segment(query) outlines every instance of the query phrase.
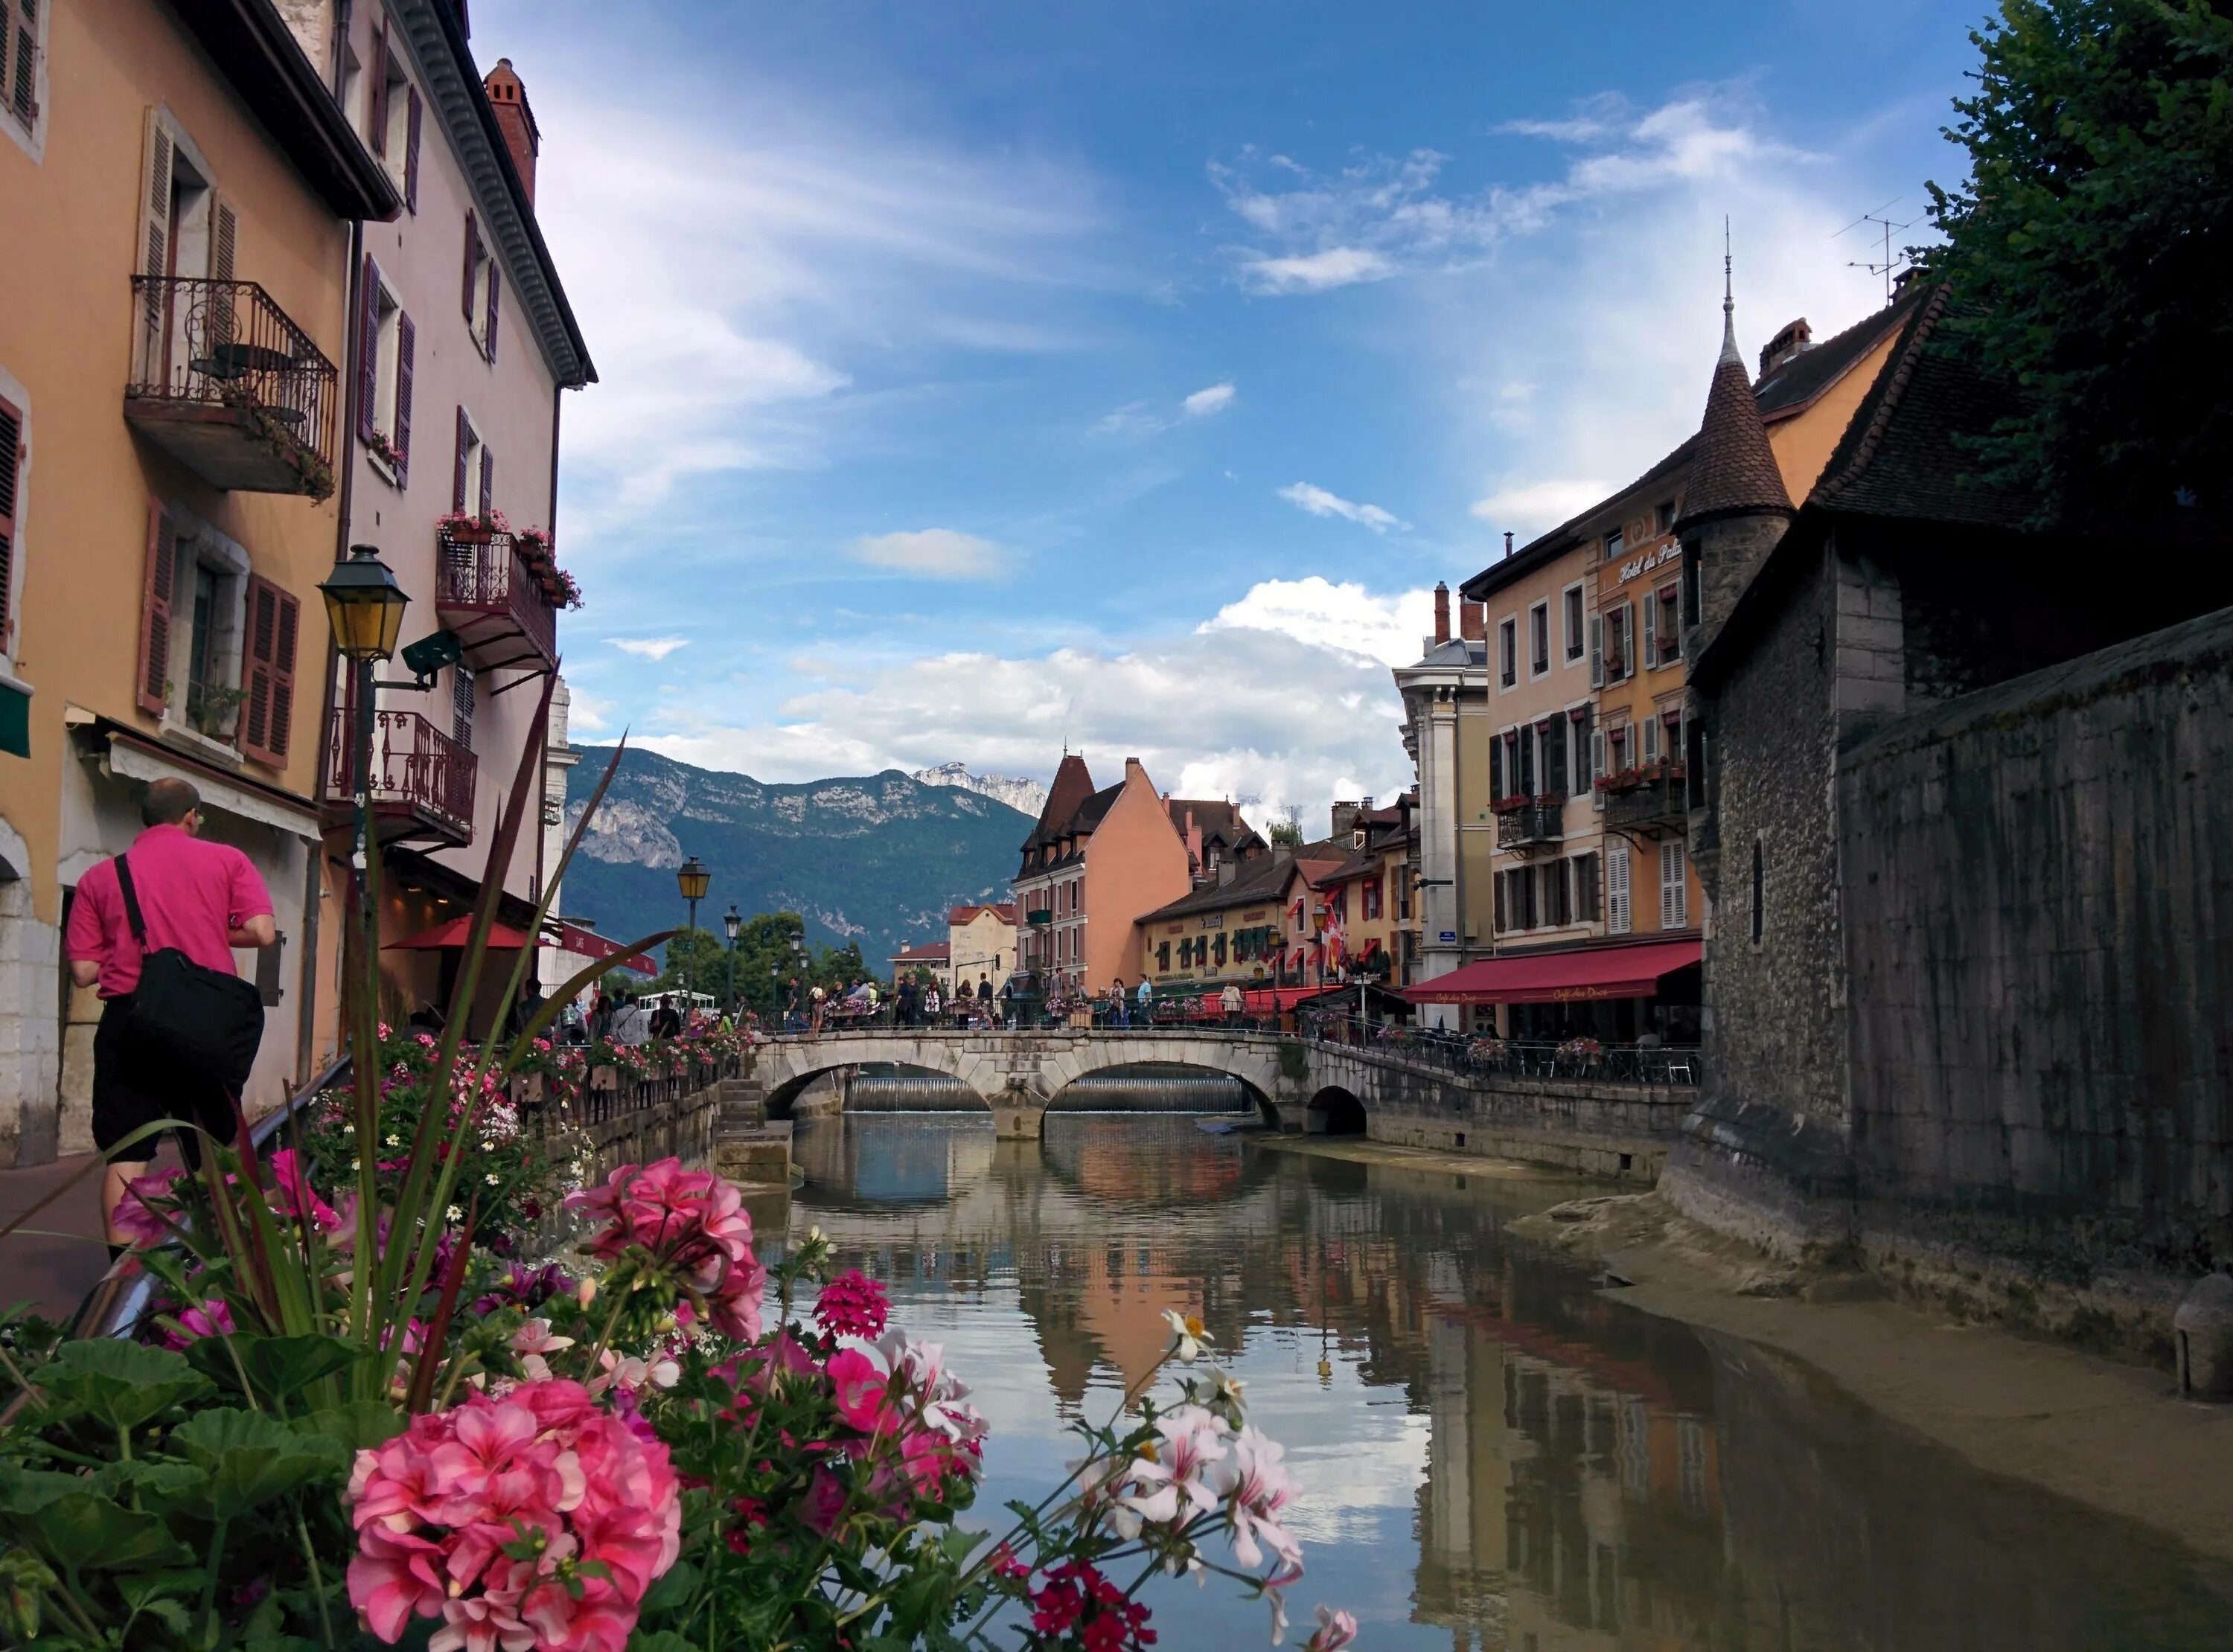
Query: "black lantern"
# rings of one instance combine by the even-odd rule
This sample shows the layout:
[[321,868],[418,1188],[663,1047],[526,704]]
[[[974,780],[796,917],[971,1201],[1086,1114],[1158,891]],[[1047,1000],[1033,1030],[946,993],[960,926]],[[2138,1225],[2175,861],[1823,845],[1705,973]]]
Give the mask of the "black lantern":
[[387,660],[396,650],[407,597],[373,545],[357,544],[320,587],[336,647],[346,659],[361,663]]

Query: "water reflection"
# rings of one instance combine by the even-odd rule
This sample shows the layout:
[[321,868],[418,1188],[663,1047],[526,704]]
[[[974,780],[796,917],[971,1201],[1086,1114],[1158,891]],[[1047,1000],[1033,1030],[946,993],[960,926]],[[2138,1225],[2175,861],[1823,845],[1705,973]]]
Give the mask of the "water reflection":
[[[1060,1478],[1069,1420],[1103,1415],[1163,1351],[1165,1307],[1201,1311],[1264,1427],[1287,1444],[1308,1493],[1299,1519],[1312,1568],[1296,1601],[1348,1603],[1368,1624],[1369,1645],[1621,1652],[2134,1652],[2233,1646],[2233,1577],[2139,1529],[1987,1477],[1881,1422],[1794,1361],[1629,1310],[1564,1259],[1504,1231],[1508,1219],[1571,1194],[1572,1185],[1291,1157],[1205,1133],[1184,1118],[1050,1117],[1044,1143],[996,1142],[988,1122],[957,1118],[856,1117],[800,1125],[797,1149],[810,1181],[791,1204],[794,1228],[818,1221],[846,1255],[889,1283],[903,1324],[947,1346],[994,1424],[983,1515]],[[1156,1599],[1165,1648],[1209,1647],[1264,1635],[1261,1610],[1175,1584]]]

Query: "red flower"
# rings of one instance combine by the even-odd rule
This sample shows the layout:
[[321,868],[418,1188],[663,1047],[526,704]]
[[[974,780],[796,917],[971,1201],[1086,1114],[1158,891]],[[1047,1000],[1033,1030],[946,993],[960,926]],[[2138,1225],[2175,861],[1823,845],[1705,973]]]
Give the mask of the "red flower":
[[870,1341],[882,1335],[888,1317],[888,1299],[883,1285],[856,1270],[848,1270],[829,1281],[818,1297],[814,1311],[817,1321],[830,1337],[856,1336]]

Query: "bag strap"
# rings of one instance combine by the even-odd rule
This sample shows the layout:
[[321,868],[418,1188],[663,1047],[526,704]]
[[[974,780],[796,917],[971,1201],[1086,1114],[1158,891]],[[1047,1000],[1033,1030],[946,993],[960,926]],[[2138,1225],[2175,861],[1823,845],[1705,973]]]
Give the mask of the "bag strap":
[[142,912],[137,898],[126,854],[119,854],[114,860],[127,917],[131,932],[144,953],[146,947],[146,935]]

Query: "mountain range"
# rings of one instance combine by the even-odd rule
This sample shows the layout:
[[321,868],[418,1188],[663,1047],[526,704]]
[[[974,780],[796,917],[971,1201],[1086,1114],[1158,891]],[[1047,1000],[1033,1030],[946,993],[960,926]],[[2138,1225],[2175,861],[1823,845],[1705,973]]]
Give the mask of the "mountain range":
[[[711,885],[699,914],[699,927],[719,934],[719,916],[732,902],[745,917],[787,909],[802,914],[812,945],[856,943],[875,971],[902,944],[945,940],[947,910],[953,903],[1001,898],[1009,888],[1021,843],[1036,820],[980,787],[929,782],[898,771],[789,784],[763,783],[745,775],[707,771],[630,746],[568,873],[560,903],[566,916],[589,919],[602,935],[622,941],[679,924],[685,915],[674,881],[675,868],[693,854],[711,870]],[[611,755],[611,748],[583,747],[567,813],[570,829]],[[941,777],[960,765],[925,771]]]
[[963,763],[955,760],[936,767],[915,771],[911,778],[928,785],[954,787],[993,797],[1036,820],[1044,807],[1048,789],[1037,780],[991,774],[973,775]]

